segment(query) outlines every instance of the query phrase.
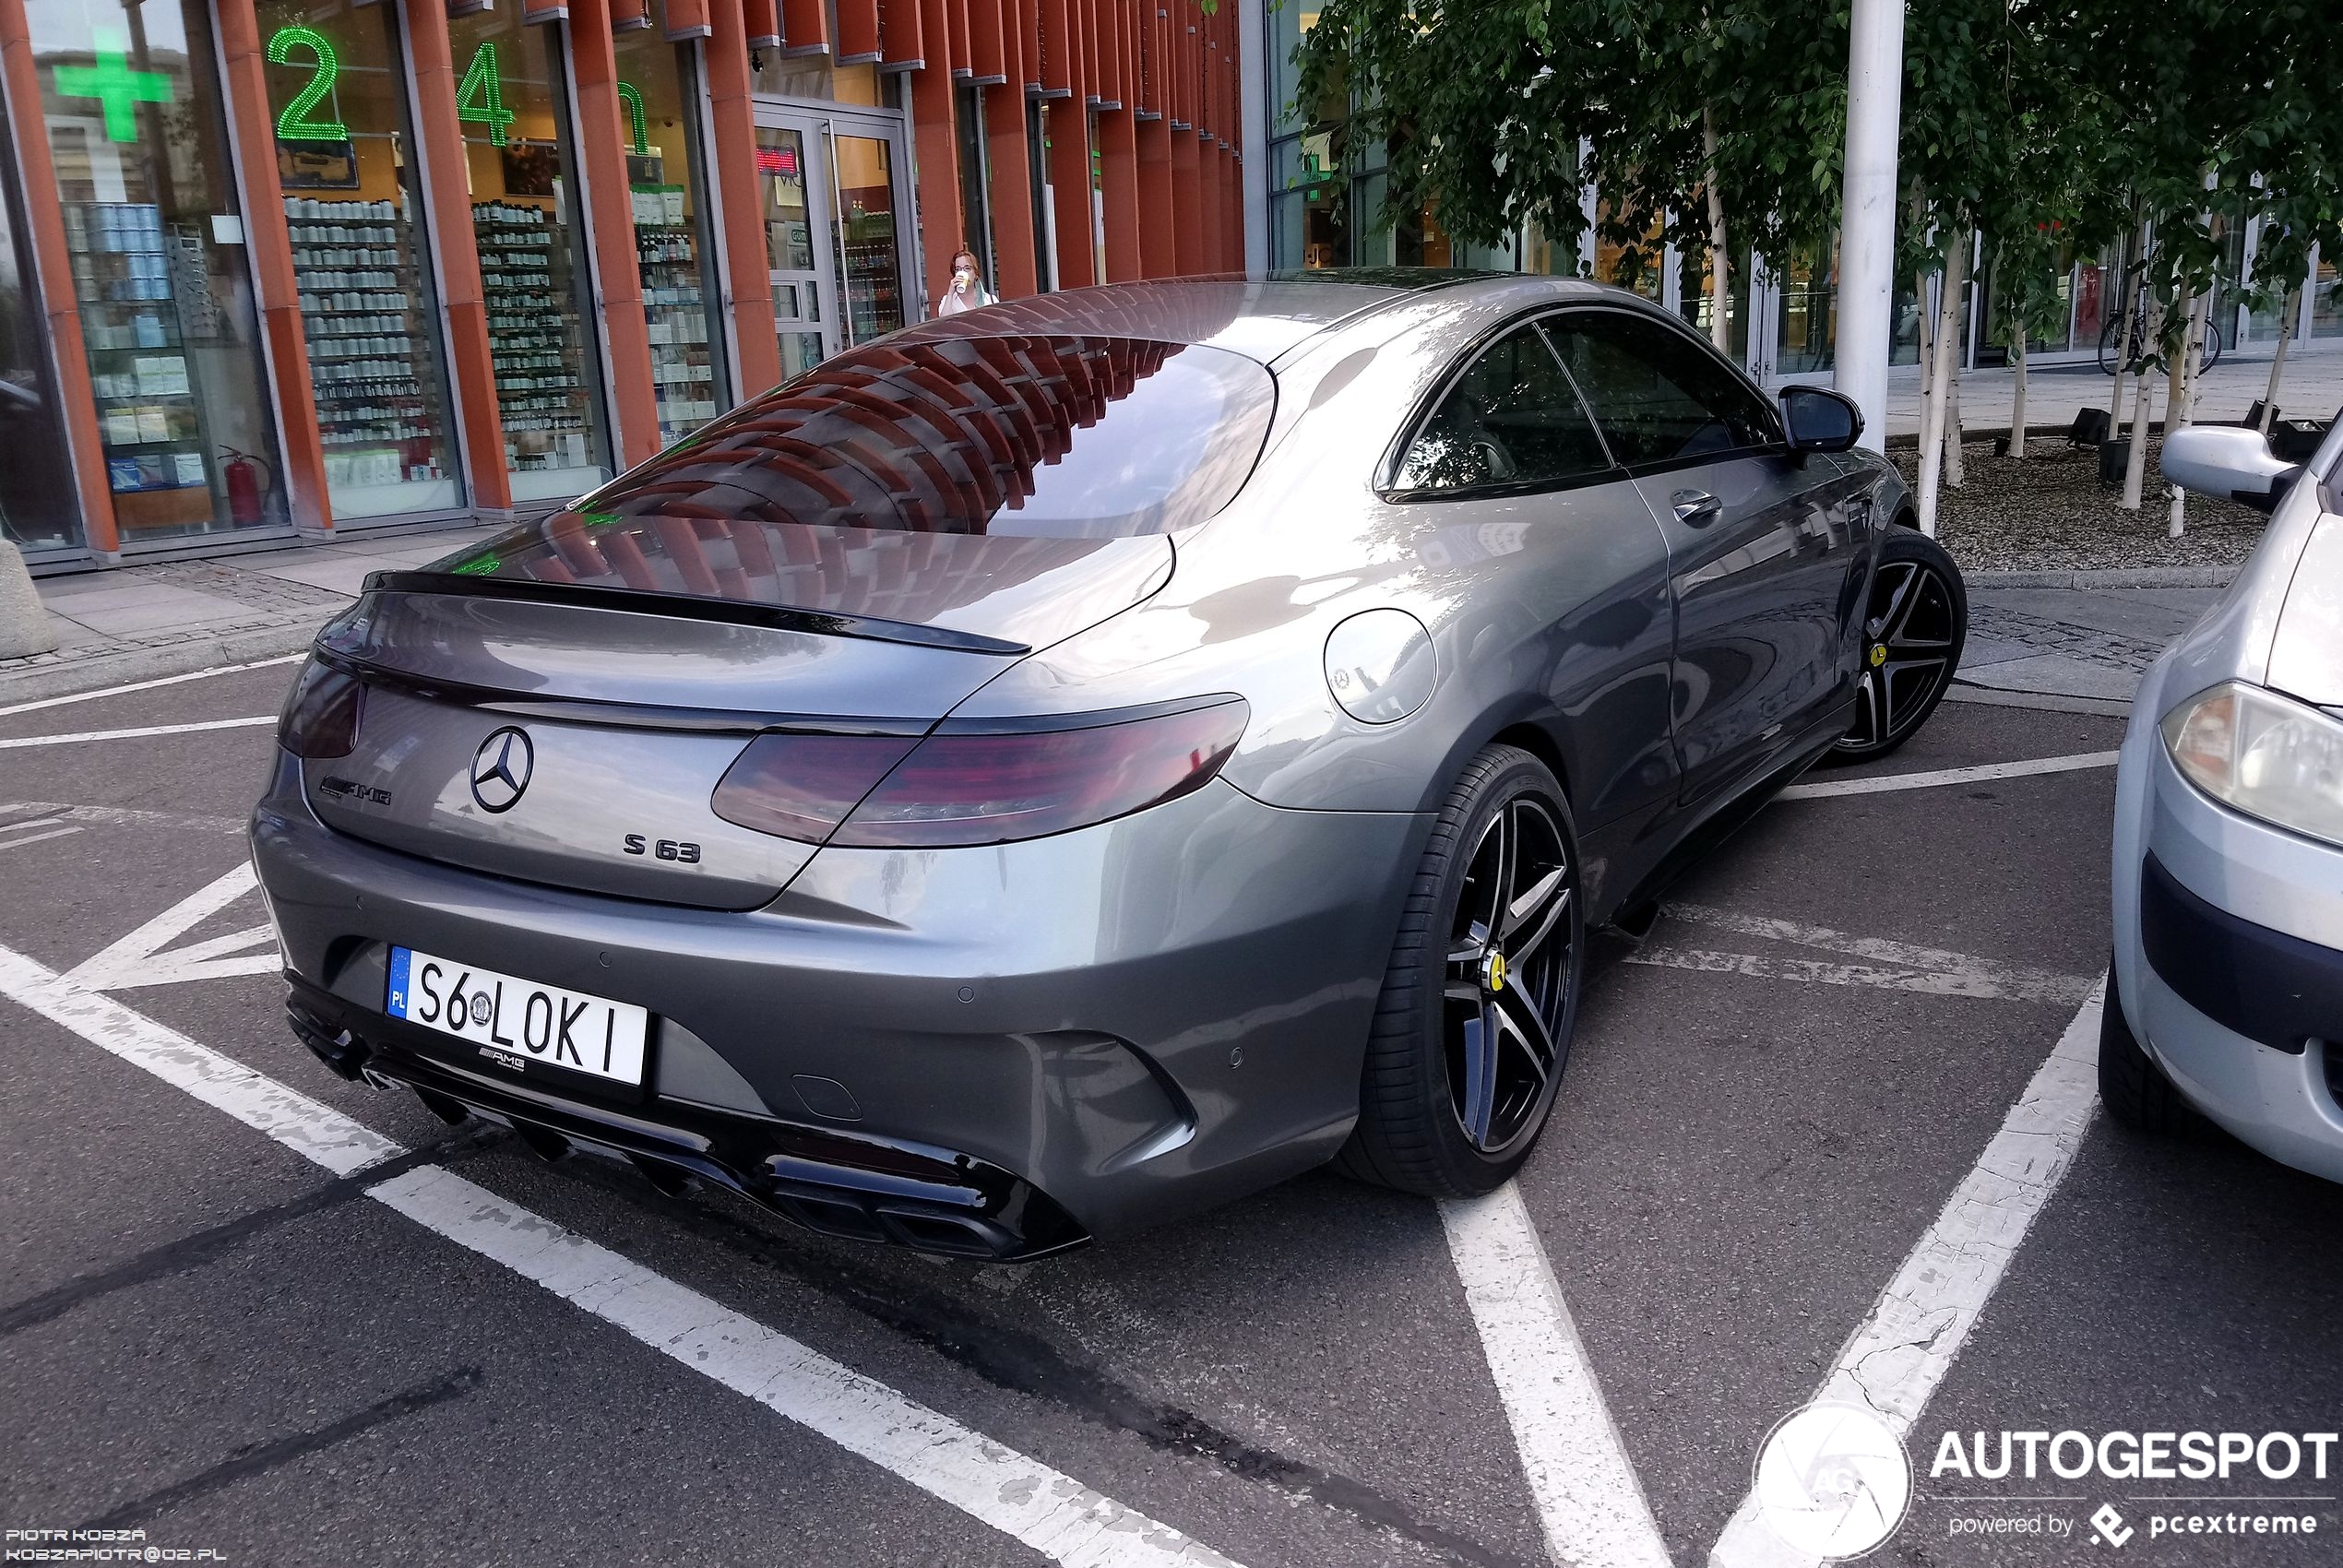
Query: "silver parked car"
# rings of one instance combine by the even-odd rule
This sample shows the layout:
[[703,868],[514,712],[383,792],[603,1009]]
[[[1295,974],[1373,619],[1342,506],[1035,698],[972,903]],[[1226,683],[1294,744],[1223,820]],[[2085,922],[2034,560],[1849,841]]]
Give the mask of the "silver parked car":
[[567,508],[422,572],[384,574],[320,638],[285,712],[278,771],[251,831],[304,1041],[344,1075],[410,1088],[449,1120],[486,1113],[543,1153],[615,1153],[666,1187],[718,1182],[824,1231],[985,1256],[1027,1257],[1213,1204],[1338,1158],[1354,1174],[1423,1194],[1485,1192],[1517,1168],[1546,1123],[1570,1049],[1589,924],[1637,918],[1670,874],[1824,754],[1878,755],[1912,733],[1952,678],[1967,614],[1957,573],[1906,520],[1905,487],[1856,437],[1853,406],[1814,388],[1767,398],[1678,321],[1628,294],[1552,279],[1397,274],[1110,286],[989,308],[898,332],[828,361]]
[[2135,697],[2119,766],[2113,852],[2114,956],[2101,1030],[2101,1100],[2118,1122],[2147,1130],[2175,1131],[2199,1111],[2247,1143],[2291,1167],[2343,1181],[2343,421],[2307,465],[2282,462],[2254,430],[2204,425],[2174,433],[2163,449],[2164,474],[2183,488],[2273,510],[2263,541],[2218,603],[2148,671]]

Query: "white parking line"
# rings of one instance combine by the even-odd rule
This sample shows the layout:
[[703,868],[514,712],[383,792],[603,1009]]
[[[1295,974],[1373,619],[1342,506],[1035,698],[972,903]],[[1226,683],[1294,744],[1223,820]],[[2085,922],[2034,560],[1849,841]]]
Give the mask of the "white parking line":
[[61,706],[69,705],[296,661],[307,658],[305,651],[191,672],[0,707],[0,718]]
[[1971,975],[1900,971],[1869,966],[1784,958],[1656,944],[1640,948],[1623,958],[1629,964],[1714,973],[1737,973],[1747,977],[1845,986],[1861,986],[1927,994],[2001,1000],[2039,1001],[2075,1000],[2070,996],[2046,995],[2014,990],[1992,980]]
[[1780,790],[1775,798],[1779,801],[1813,800],[1958,785],[1966,783],[2114,766],[2120,754],[2108,751],[2013,762],[1791,785]]
[[[1949,1369],[2038,1217],[2071,1167],[2096,1107],[2096,1072],[2102,990],[2096,990],[2078,1011],[1971,1170],[1906,1259],[1825,1378],[1815,1398],[1869,1408],[1902,1434],[1909,1431]],[[1793,1551],[1757,1521],[1754,1497],[1745,1497],[1710,1553],[1710,1568],[1812,1568],[1819,1560]]]
[[248,826],[243,818],[114,807],[79,805],[59,802],[18,802],[0,803],[0,817],[24,812],[50,814],[54,819],[122,826],[138,826],[242,835]]
[[2096,987],[2096,980],[1957,952],[1933,948],[1707,906],[1670,902],[1662,909],[1671,918],[1762,939],[1839,953],[1923,971],[1921,977],[1902,976],[1858,966],[1814,966],[1743,955],[1683,952],[1664,944],[1640,950],[1628,961],[1666,964],[1670,967],[1719,969],[1844,984],[1871,984],[1936,993],[2079,1005]]
[[1669,1568],[1671,1560],[1551,1266],[1515,1182],[1481,1199],[1443,1201],[1438,1206],[1454,1261],[1514,1436],[1552,1560],[1576,1568]]
[[258,716],[246,718],[112,730],[6,738],[0,738],[0,749],[17,749],[123,739],[156,737],[193,732],[273,725],[278,722],[276,716]]
[[[243,862],[151,919],[73,969],[67,977],[74,984],[96,992],[276,971],[282,968],[272,927],[265,924],[172,949],[168,945],[183,933],[256,888],[256,878],[250,862]],[[241,950],[267,942],[266,953],[243,954]]]
[[[368,1189],[369,1195],[435,1233],[505,1266],[701,1374],[750,1397],[1069,1568],[1235,1568],[1229,1558],[790,1338],[436,1166],[424,1165]],[[374,1130],[10,949],[0,947],[0,993],[344,1176],[406,1152]]]

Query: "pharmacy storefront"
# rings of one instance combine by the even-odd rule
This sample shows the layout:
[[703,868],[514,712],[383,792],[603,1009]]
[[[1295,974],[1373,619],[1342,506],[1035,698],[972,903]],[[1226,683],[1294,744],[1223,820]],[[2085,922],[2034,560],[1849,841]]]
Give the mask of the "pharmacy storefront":
[[876,37],[850,61],[829,35],[877,5],[786,6],[810,35],[791,44],[774,0],[0,0],[0,523],[39,570],[363,530],[524,516],[567,501],[808,362],[920,315],[926,261],[914,226],[909,77]]

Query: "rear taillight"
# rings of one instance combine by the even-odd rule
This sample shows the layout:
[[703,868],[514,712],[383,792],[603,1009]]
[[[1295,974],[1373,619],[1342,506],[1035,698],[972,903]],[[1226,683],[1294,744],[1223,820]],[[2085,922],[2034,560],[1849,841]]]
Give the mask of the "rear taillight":
[[756,737],[726,772],[711,798],[710,808],[720,818],[765,833],[809,843],[822,843],[865,794],[919,742],[913,737],[776,734]]
[[279,720],[278,737],[280,744],[294,754],[310,760],[347,756],[355,746],[363,706],[363,687],[356,679],[314,659],[304,669],[287,701]]
[[804,841],[863,848],[930,848],[984,845],[1041,837],[1106,821],[1175,799],[1209,782],[1237,746],[1249,715],[1245,703],[1233,698],[1167,714],[1109,723],[1069,719],[1055,728],[942,731],[915,743],[895,738],[771,735],[755,741],[718,786],[712,808],[729,821]]

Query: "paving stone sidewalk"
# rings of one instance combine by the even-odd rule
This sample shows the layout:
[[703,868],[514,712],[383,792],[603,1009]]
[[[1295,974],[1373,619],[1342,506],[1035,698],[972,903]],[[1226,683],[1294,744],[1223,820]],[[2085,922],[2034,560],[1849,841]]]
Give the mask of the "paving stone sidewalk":
[[271,657],[303,648],[319,625],[354,598],[367,574],[423,564],[494,533],[493,527],[359,538],[252,553],[41,578],[36,586],[60,645],[54,653],[0,660],[0,706]]
[[2147,666],[2220,596],[2219,587],[2113,587],[2052,588],[1978,585],[1970,588],[1970,628],[1958,679],[1968,688],[2114,703],[2127,703]]

